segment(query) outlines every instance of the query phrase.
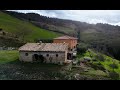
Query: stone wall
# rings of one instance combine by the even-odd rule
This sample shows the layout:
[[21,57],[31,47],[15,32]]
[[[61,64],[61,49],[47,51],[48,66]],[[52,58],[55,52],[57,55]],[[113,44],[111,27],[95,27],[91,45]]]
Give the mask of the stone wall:
[[[32,57],[33,53],[31,52],[21,52],[20,50],[19,55],[19,60],[22,61],[28,62],[32,62]],[[28,53],[28,56],[24,55],[27,53]]]
[[17,50],[19,48],[13,47],[0,47],[0,50]]
[[[67,51],[65,52],[21,52],[20,50],[20,54],[19,57],[20,61],[31,62],[33,61],[33,56],[34,54],[41,55],[44,57],[44,62],[47,63],[57,63],[62,64],[66,59],[67,61]],[[47,56],[48,53],[49,56]],[[27,56],[25,55],[28,54]],[[56,56],[57,55],[59,56]]]
[[54,39],[53,42],[54,43],[65,43],[63,42],[68,43],[68,47],[71,49],[72,49],[76,48],[77,42],[77,40],[75,39],[60,39],[62,40],[58,39]]

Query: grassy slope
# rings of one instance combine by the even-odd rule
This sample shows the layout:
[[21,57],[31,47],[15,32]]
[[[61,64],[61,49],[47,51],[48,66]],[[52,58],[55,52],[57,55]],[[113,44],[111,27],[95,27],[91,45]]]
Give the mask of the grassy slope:
[[[48,28],[52,30],[59,31],[69,34],[75,33],[75,30],[70,27],[68,28],[69,27],[59,26],[55,25],[57,26],[53,25],[47,25],[50,27]],[[57,30],[55,30],[55,29],[56,29]]]
[[[40,79],[44,80],[49,79],[47,80],[54,79],[76,79],[72,77],[77,73],[81,75],[81,78],[79,79],[108,79],[109,77],[107,73],[101,70],[95,70],[94,68],[90,67],[84,67],[85,69],[89,68],[88,72],[84,71],[84,69],[82,68],[73,68],[69,71],[70,70],[64,70],[61,66],[49,64],[32,63],[23,63],[18,60],[18,55],[19,57],[18,51],[0,51],[0,73],[3,73],[1,74],[0,75],[0,79],[18,79]],[[112,58],[105,55],[102,55],[105,57],[105,61],[94,61],[93,63],[95,64],[99,62],[103,65],[106,70],[112,71],[113,70],[109,67],[109,63],[110,64],[114,63],[111,61],[113,60]],[[91,54],[94,58],[96,54],[95,52],[91,50],[89,53],[88,51],[82,55],[80,55],[79,59],[83,58],[84,57],[90,57]],[[118,65],[118,69],[115,69],[116,72],[120,74],[120,65],[118,60],[114,60],[114,62]]]
[[24,63],[19,61],[18,58],[19,54],[18,51],[0,51],[0,80],[29,80],[33,79],[31,80],[38,79],[36,80],[42,79],[42,80],[46,79],[44,80],[50,79],[54,79],[56,78],[52,77],[54,73],[54,70],[56,74],[58,70],[59,72],[60,67],[57,65],[48,64],[46,65],[47,64],[33,63]]
[[19,53],[18,55],[18,51],[0,51],[0,64],[2,64],[10,62],[15,60],[18,59]]
[[26,33],[26,32],[29,33],[25,35],[25,40],[32,41],[35,39],[40,38],[53,38],[58,36],[61,34],[49,31],[39,28],[28,22],[20,20],[9,15],[2,12],[0,12],[0,28],[1,28],[6,31],[12,33],[17,34],[19,37],[21,35],[22,37],[22,34],[20,34],[21,32]]
[[[110,67],[110,64],[114,64],[113,63],[117,65],[119,67],[115,69],[114,70],[114,71],[120,75],[120,61],[112,58],[108,56],[103,54],[90,49],[89,51],[85,51],[87,52],[82,55],[78,54],[78,60],[83,60],[84,57],[88,57],[92,59],[90,62],[91,63],[96,66],[98,66],[100,63],[102,66],[105,70],[106,71],[99,69],[97,69],[97,70],[93,68],[88,66],[86,67],[89,68],[87,67],[91,68],[87,71],[89,72],[82,72],[81,74],[87,75],[91,75],[95,77],[97,76],[95,75],[99,76],[108,77],[109,79],[109,73],[107,72],[113,72],[113,69],[114,68]],[[104,61],[102,61],[98,58],[95,57],[98,55],[102,55],[104,57]],[[94,58],[96,58],[96,61],[93,61]],[[116,79],[120,79],[120,77],[118,78]]]
[[106,70],[111,71],[113,70],[109,65],[114,63],[113,62],[118,65],[118,68],[114,70],[117,72],[120,73],[120,61],[119,61],[108,56],[100,53],[95,53],[95,52],[91,50],[89,53],[88,51],[83,55],[86,56],[90,57],[91,54],[94,58],[97,54],[100,54],[104,57],[105,61],[100,61],[99,59],[94,63],[99,62],[104,66]]

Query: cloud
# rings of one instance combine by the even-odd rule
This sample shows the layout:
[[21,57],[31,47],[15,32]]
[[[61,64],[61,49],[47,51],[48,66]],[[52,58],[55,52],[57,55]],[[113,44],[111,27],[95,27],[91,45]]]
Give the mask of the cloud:
[[120,25],[120,10],[12,10],[14,11],[26,13],[32,12],[40,14],[46,16],[58,18],[65,19],[75,20],[85,22],[97,24],[95,23],[106,23],[114,25]]

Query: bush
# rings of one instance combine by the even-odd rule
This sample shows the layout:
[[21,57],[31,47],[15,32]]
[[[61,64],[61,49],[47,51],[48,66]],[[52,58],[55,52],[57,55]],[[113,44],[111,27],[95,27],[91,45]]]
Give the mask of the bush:
[[6,33],[4,32],[1,33],[4,35],[6,35]]
[[93,56],[92,61],[96,61],[98,60],[94,57]]
[[114,69],[117,69],[118,67],[118,65],[116,64],[110,64],[109,66]]
[[93,63],[90,63],[90,66],[96,70],[100,70],[105,71],[106,70],[102,64],[100,63],[95,63],[97,64]]
[[0,28],[0,31],[2,31],[2,28]]
[[89,57],[84,57],[84,61],[90,61],[93,60]]
[[118,73],[113,71],[114,72],[109,72],[109,77],[113,79],[119,79],[119,74]]
[[103,55],[99,54],[95,56],[95,58],[101,61],[105,61],[105,59]]
[[77,52],[81,54],[86,52],[87,48],[88,50],[88,45],[87,45],[83,43],[79,43],[81,44],[77,45]]

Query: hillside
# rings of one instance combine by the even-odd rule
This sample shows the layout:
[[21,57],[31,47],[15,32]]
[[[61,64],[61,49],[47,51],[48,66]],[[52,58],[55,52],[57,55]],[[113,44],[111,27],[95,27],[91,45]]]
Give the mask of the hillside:
[[28,14],[14,12],[10,11],[2,11],[10,15],[20,19],[23,20],[28,21],[34,24],[35,25],[48,30],[58,32],[65,34],[68,34],[69,32],[69,35],[72,35],[76,33],[74,30],[76,27],[73,23],[72,24],[70,20],[64,20],[55,18],[51,18],[44,16],[38,15],[40,14],[32,13],[26,13]]
[[[19,61],[18,58],[19,58],[18,51],[0,51],[0,80],[120,80],[120,61],[119,61],[108,56],[95,51],[90,49],[88,49],[85,53],[81,54],[78,53],[77,63],[72,65],[72,66],[70,65],[64,66],[52,64],[36,63],[24,63]],[[84,60],[85,62],[84,58],[89,58],[90,60],[83,63]]]
[[119,56],[120,50],[120,26],[115,26],[107,24],[97,23],[99,24],[90,24],[83,22],[68,20],[53,18],[51,18],[34,13],[26,13],[28,14],[14,12],[8,11],[3,11],[6,13],[10,14],[10,15],[20,19],[23,20],[28,21],[41,28],[43,28],[50,31],[53,31],[73,36],[78,37],[80,42],[83,43],[88,44],[90,48],[94,48],[96,50],[106,54],[110,56],[120,60],[120,54]]
[[61,36],[61,35],[65,34],[76,37],[78,38],[78,42],[77,51],[78,51],[77,56],[70,65],[63,66],[51,64],[39,63],[24,63],[19,61],[19,52],[16,50],[0,50],[0,80],[120,80],[120,48],[120,27],[107,24],[97,23],[99,24],[90,24],[83,22],[68,20],[53,18],[51,18],[37,14],[33,13],[26,13],[28,14],[21,13],[4,11],[0,11],[0,48],[1,46],[12,47],[19,47],[25,43],[28,42],[35,42],[42,39],[43,41],[44,42],[51,40],[55,37]]
[[32,42],[37,39],[43,38],[44,39],[51,39],[60,35],[61,35],[61,34],[46,30],[38,27],[29,22],[21,20],[12,16],[7,14],[0,11],[0,38],[1,36],[4,40],[4,36],[6,38],[10,38],[10,37],[14,40],[15,38],[22,42],[27,42],[25,41],[30,42]]

